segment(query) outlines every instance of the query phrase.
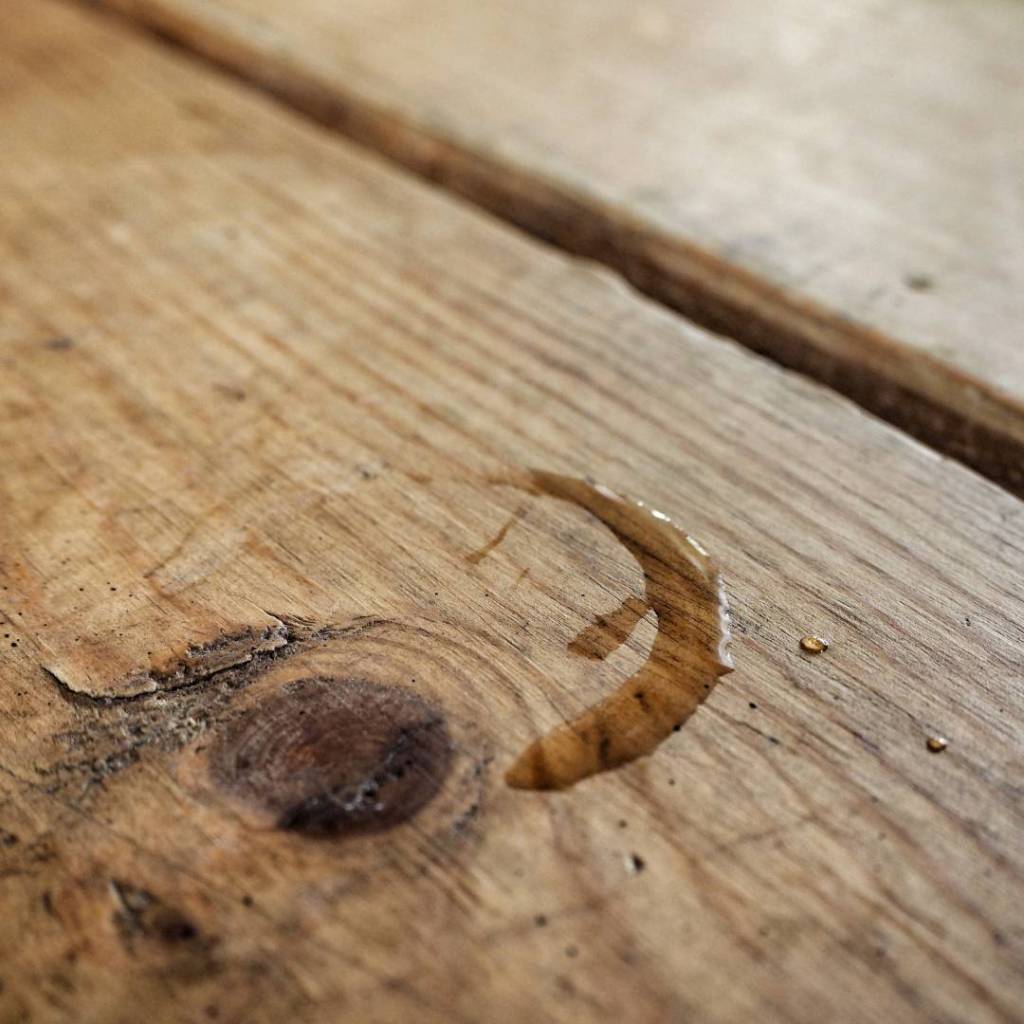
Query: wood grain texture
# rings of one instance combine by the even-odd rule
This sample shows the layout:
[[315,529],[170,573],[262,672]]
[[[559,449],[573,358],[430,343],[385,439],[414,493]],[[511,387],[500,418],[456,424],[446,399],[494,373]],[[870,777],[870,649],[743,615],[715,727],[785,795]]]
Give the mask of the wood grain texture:
[[[1022,503],[823,390],[640,300],[604,269],[552,252],[94,14],[40,0],[6,0],[0,55],[0,427],[2,442],[0,749],[0,1021],[118,1022],[406,1021],[1013,1022],[1022,999]],[[576,505],[487,482],[521,466],[598,479],[667,513],[703,542],[721,567],[734,611],[733,671],[654,754],[554,793],[512,789],[502,775],[531,742],[610,693],[645,661],[656,638],[639,563],[597,519]],[[824,655],[802,654],[798,638],[813,631],[832,641]],[[936,733],[950,741],[939,755],[924,746]]]
[[1024,174],[1024,8],[1014,0],[957,0],[937,6],[929,1],[859,0],[852,3],[656,0],[638,5],[606,0],[461,3],[456,0],[219,0],[101,0],[280,94],[288,101],[561,246],[613,265],[641,289],[705,324],[820,379],[929,442],[1024,494]]

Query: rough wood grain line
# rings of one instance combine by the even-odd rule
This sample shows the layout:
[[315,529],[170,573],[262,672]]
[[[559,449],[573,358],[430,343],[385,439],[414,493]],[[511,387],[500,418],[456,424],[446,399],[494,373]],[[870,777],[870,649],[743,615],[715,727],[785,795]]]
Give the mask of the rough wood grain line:
[[[96,14],[40,0],[6,0],[0,46],[0,614],[0,1020],[46,1022],[480,1021],[909,1022],[1014,1022],[1024,993],[1021,624],[1024,504],[834,396],[639,299],[608,272],[549,250]],[[530,743],[613,692],[650,656],[656,623],[640,617],[626,643],[601,659],[578,656],[577,637],[645,597],[642,566],[592,515],[563,501],[479,482],[522,466],[595,479],[652,503],[701,540],[720,564],[734,609],[733,671],[656,753],[557,793],[514,791],[502,775]],[[813,631],[832,641],[825,655],[802,654],[798,638]]]
[[616,0],[462,4],[452,0],[370,0],[341,4],[328,0],[100,0],[285,99],[290,104],[557,245],[612,266],[643,291],[703,324],[827,383],[860,404],[1016,491],[1024,494],[1024,363],[1018,329],[1024,317],[1023,178],[1024,12],[1014,0],[897,3],[862,0],[838,8],[800,0],[766,6],[750,0],[705,5],[695,0],[660,0],[637,7]]

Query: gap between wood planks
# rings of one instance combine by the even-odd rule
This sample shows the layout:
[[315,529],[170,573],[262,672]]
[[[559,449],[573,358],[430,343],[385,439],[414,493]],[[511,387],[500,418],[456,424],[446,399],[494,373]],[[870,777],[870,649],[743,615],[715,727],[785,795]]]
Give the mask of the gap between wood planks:
[[[844,318],[841,310],[830,310],[787,293],[782,288],[623,211],[604,208],[546,177],[438,137],[349,91],[343,93],[282,56],[280,63],[271,63],[242,42],[192,24],[170,11],[125,3],[111,8],[106,0],[66,0],[97,9],[267,95],[289,109],[469,201],[502,220],[559,249],[603,264],[647,297],[781,365],[811,377],[941,453],[963,463],[1020,497],[1024,497],[1024,443],[1015,436],[963,414],[871,366],[900,358],[898,344],[882,333]],[[951,369],[921,351],[912,356],[928,375],[949,375]],[[828,339],[843,339],[871,358],[857,362],[840,354]],[[998,411],[1009,418],[1015,411],[1008,406]],[[987,398],[999,406],[999,395]]]

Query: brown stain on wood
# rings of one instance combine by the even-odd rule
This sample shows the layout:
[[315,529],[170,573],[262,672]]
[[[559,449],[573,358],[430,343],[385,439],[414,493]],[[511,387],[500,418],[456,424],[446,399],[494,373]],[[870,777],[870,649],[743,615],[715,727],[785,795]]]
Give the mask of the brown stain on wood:
[[650,610],[650,606],[635,596],[630,596],[613,612],[599,617],[591,624],[583,629],[568,645],[569,652],[591,660],[603,660],[626,641],[638,624]]
[[[636,622],[650,609],[657,614],[658,631],[646,663],[610,697],[531,744],[508,770],[506,780],[511,787],[526,789],[563,789],[587,777],[647,755],[693,714],[722,675],[732,670],[728,609],[721,578],[711,557],[665,516],[641,502],[625,498],[602,486],[574,478],[541,471],[526,471],[491,480],[535,494],[569,502],[587,511],[605,525],[639,562],[646,581],[644,599],[638,606],[627,600],[611,618],[620,630],[625,628],[627,616]],[[570,649],[588,650],[593,628],[588,626],[570,645]]]
[[521,507],[512,514],[494,537],[479,549],[465,556],[465,560],[471,564],[477,565],[488,555],[503,542],[512,526],[525,514],[526,509]]
[[223,729],[210,754],[210,774],[221,789],[269,814],[279,829],[314,837],[341,837],[385,831],[414,816],[439,792],[451,767],[453,748],[441,710],[405,688],[357,679],[311,678],[294,682]]

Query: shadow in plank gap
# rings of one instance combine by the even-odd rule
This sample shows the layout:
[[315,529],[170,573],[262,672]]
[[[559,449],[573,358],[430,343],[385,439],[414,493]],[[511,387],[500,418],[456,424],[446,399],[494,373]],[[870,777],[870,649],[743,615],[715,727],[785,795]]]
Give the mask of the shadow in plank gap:
[[767,5],[754,0],[655,0],[641,8],[617,0],[459,4],[444,0],[364,0],[341,4],[302,0],[102,0],[103,4],[282,98],[288,105],[560,247],[611,266],[641,291],[703,325],[831,386],[866,408],[1016,492],[1024,495],[1024,355],[1018,332],[1024,317],[1024,175],[1024,61],[1024,9],[1018,2],[958,0],[940,12],[927,0],[853,0],[840,6],[793,0]]

